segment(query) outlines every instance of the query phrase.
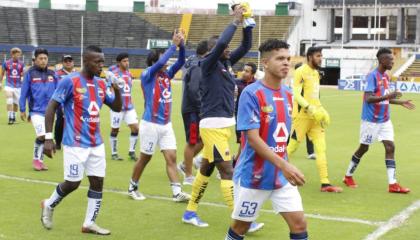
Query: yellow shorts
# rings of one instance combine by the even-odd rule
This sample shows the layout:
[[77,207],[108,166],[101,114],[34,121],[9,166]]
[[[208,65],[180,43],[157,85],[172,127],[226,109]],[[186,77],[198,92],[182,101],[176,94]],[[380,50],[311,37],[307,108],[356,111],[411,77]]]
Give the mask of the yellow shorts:
[[305,140],[306,136],[308,136],[310,140],[325,138],[325,131],[323,127],[313,119],[305,118],[294,118],[292,122],[292,132],[291,137],[299,142],[301,142]]
[[203,158],[207,159],[210,163],[215,162],[228,161],[232,160],[232,159],[229,147],[229,139],[231,135],[231,128],[221,128],[217,129],[211,128],[200,128],[200,135],[202,139],[204,147],[203,148]]

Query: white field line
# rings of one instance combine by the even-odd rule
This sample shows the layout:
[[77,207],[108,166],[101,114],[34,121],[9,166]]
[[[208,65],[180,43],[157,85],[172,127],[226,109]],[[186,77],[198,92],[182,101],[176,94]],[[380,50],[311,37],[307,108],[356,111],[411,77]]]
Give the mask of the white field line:
[[386,222],[382,224],[373,232],[367,236],[364,240],[374,240],[379,239],[379,238],[387,233],[392,230],[400,227],[405,223],[414,212],[420,209],[420,200],[414,201],[411,205],[404,209],[400,212],[392,217]]
[[[357,223],[366,225],[377,226],[382,226],[385,222],[376,221],[372,221],[354,218],[341,217],[335,216],[328,216],[317,214],[305,214],[306,217],[328,221],[332,221],[350,223]],[[9,180],[13,180],[17,181],[34,183],[50,185],[56,186],[58,183],[50,181],[39,180],[19,177],[0,174],[0,178]],[[162,196],[154,195],[144,195],[148,198],[157,200],[172,201],[172,198]],[[200,205],[211,206],[221,208],[227,208],[227,206],[223,204],[218,203],[206,202],[200,202]],[[103,192],[109,192],[128,196],[126,191],[122,191],[118,189],[104,189]],[[261,209],[262,212],[271,213],[275,212],[272,210]],[[82,185],[78,188],[87,189],[89,187]]]

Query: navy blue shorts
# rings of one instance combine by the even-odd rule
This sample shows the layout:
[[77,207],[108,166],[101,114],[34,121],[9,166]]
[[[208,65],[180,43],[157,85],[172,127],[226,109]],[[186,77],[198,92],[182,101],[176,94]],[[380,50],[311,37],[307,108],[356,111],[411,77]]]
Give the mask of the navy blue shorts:
[[190,112],[192,113],[188,113],[182,114],[187,144],[188,143],[192,145],[196,144],[201,141],[199,131],[199,124],[200,120],[199,113],[197,112]]

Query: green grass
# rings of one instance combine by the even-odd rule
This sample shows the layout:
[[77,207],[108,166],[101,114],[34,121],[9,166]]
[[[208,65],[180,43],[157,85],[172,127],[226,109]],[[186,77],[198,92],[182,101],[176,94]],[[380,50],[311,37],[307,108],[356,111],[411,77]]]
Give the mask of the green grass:
[[[305,146],[302,145],[291,161],[304,172],[308,183],[300,189],[306,213],[340,217],[355,218],[373,221],[385,221],[420,198],[420,187],[418,179],[420,148],[417,140],[420,133],[417,129],[420,112],[407,110],[394,106],[391,111],[395,130],[397,173],[400,182],[412,189],[412,193],[405,195],[387,194],[387,185],[383,146],[379,143],[372,146],[369,152],[363,159],[355,176],[360,187],[356,189],[346,189],[342,194],[327,194],[319,192],[319,181],[315,162],[305,158]],[[199,215],[210,224],[210,228],[200,229],[181,223],[181,217],[186,205],[158,199],[149,199],[139,202],[133,201],[121,194],[106,192],[104,196],[103,206],[98,219],[99,225],[112,229],[112,235],[108,239],[223,239],[231,220],[228,209],[203,205],[199,207]],[[66,198],[55,211],[54,220],[54,229],[50,231],[43,229],[40,223],[40,200],[49,196],[54,188],[52,185],[11,180],[0,178],[0,239],[82,239],[96,239],[96,236],[85,236],[80,233],[80,228],[84,218],[86,203],[86,189],[80,189]],[[362,100],[361,93],[353,92],[342,92],[331,89],[322,89],[322,102],[331,115],[332,123],[327,132],[327,152],[330,178],[334,184],[342,185],[341,181],[351,156],[358,145],[359,128]],[[56,182],[61,182],[63,177],[62,160],[62,153],[58,152],[53,159],[45,160],[50,169],[46,172],[36,172],[32,170],[31,165],[33,143],[35,134],[31,124],[20,122],[12,126],[7,125],[6,112],[2,110],[0,114],[0,174]],[[338,239],[343,240],[362,239],[378,227],[363,224],[332,221],[308,218],[308,227],[311,239],[320,240]],[[107,174],[104,188],[126,191],[134,162],[127,160],[120,162],[110,160],[108,137],[110,129],[108,108],[104,107],[101,113],[102,130],[107,150]],[[157,152],[141,180],[140,189],[145,194],[169,197],[171,193],[162,155]],[[258,220],[267,224],[262,231],[249,235],[246,239],[287,239],[288,233],[287,227],[282,218],[271,213],[262,212]],[[181,85],[174,83],[174,98],[172,118],[178,145],[178,161],[182,160],[182,155],[185,139],[180,111]],[[416,212],[402,227],[386,234],[383,239],[400,239],[411,240],[419,239],[420,212]],[[218,203],[223,203],[217,178],[213,177],[202,201]],[[120,145],[120,154],[127,158],[129,132],[128,128],[123,126],[119,135]],[[139,117],[142,113],[143,101],[138,82],[135,83],[134,97]],[[404,96],[412,99],[420,105],[420,95],[408,95]],[[0,106],[6,106],[3,96],[0,101]],[[232,142],[232,149],[236,152],[237,146]],[[265,209],[271,209],[271,204],[266,204]],[[186,192],[190,192],[191,187],[185,187]],[[82,184],[87,186],[85,179]]]

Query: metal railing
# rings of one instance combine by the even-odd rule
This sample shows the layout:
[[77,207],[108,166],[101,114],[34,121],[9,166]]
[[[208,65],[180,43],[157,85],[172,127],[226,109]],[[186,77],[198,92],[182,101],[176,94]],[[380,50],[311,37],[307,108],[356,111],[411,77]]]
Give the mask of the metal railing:
[[[419,0],[397,0],[399,1],[393,0],[377,0],[378,5],[379,3],[383,5],[418,5],[420,4]],[[315,5],[318,6],[332,6],[341,5],[343,4],[343,0],[315,0]],[[345,0],[345,4],[348,5],[373,5],[375,4],[375,0]]]

